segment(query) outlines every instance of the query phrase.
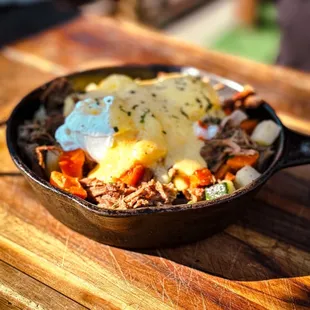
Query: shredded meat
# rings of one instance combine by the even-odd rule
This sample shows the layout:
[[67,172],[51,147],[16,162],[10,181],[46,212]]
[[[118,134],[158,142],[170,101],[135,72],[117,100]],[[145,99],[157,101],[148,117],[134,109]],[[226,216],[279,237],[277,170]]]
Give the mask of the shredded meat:
[[35,121],[31,122],[27,120],[23,125],[19,126],[18,131],[18,145],[21,150],[24,157],[27,161],[32,169],[34,170],[42,176],[43,172],[38,163],[37,158],[36,152],[36,148],[42,145],[54,145],[56,142],[52,135],[48,132],[44,125],[40,123]]
[[208,167],[212,172],[216,172],[217,169],[223,164],[225,160],[227,155],[223,152],[224,148],[222,144],[220,143],[207,143],[211,141],[209,141],[205,143],[200,152],[201,155],[204,159],[208,165]]
[[43,125],[38,122],[34,121],[35,122],[29,122],[29,121],[22,125],[20,126],[18,130],[19,134],[19,142],[36,143],[42,145],[51,143],[55,141],[53,137],[47,130]]
[[193,203],[198,202],[204,200],[204,188],[190,188],[185,190],[184,189],[183,193],[186,198],[187,199]]
[[49,134],[54,137],[56,131],[64,122],[64,117],[62,113],[56,112],[51,112],[49,116],[46,118],[44,126]]
[[215,173],[219,168],[226,160],[228,156],[247,155],[254,155],[258,153],[260,159],[258,163],[258,169],[262,169],[263,165],[266,161],[273,153],[272,148],[270,147],[261,146],[257,144],[251,140],[249,135],[239,127],[233,127],[229,120],[221,129],[218,133],[214,139],[206,141],[204,145],[201,150],[201,155],[205,160],[208,164],[210,170]]
[[62,109],[64,102],[65,98],[69,95],[74,91],[73,88],[72,84],[65,78],[59,78],[55,80],[44,90],[44,91],[41,96],[40,99],[44,105],[47,113],[47,116],[56,111]]
[[176,198],[177,192],[172,183],[166,184],[162,184],[153,179],[148,182],[144,182],[136,188],[121,182],[111,183],[105,183],[96,179],[85,178],[80,181],[83,187],[88,192],[88,199],[92,202],[96,203],[100,207],[112,209],[132,209],[149,206],[155,206],[170,203]]
[[[71,84],[65,78],[60,78],[51,83],[42,94],[40,98],[45,108],[46,116],[39,120],[24,121],[26,122],[18,127],[18,144],[24,156],[34,170],[43,172],[39,166],[44,167],[44,163],[42,151],[46,146],[51,147],[57,145],[56,141],[54,137],[56,129],[65,122],[61,110],[65,97],[73,91]],[[38,157],[39,163],[37,160]]]
[[[64,120],[62,115],[58,113],[54,113],[41,122],[36,120],[32,121],[27,121],[22,125],[19,126],[18,131],[18,144],[23,153],[24,156],[28,161],[33,169],[38,165],[37,158],[39,158],[40,166],[43,162],[43,157],[38,154],[37,149],[39,147],[45,148],[47,146],[51,147],[57,145],[54,135],[57,128],[62,124]],[[42,151],[42,149],[38,151]]]

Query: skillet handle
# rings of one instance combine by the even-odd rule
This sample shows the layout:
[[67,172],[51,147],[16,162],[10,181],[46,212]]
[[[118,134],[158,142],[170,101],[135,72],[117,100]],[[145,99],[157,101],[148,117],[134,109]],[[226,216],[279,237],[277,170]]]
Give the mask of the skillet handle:
[[310,136],[304,135],[293,131],[285,127],[285,132],[286,140],[283,158],[279,163],[278,167],[281,169],[289,167],[303,165],[310,164]]

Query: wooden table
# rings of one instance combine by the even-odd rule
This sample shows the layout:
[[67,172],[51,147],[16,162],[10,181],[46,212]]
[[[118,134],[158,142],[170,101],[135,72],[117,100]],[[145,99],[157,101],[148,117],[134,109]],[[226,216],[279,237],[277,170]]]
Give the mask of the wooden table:
[[[34,193],[12,163],[5,146],[3,125],[0,131],[1,176],[0,184],[0,309],[218,309],[308,309],[310,302],[310,166],[287,169],[276,174],[260,192],[239,222],[209,239],[176,248],[148,250],[134,252],[99,244],[72,231],[54,219],[36,200]],[[236,80],[242,83],[250,83],[275,107],[286,124],[295,129],[310,133],[310,76],[278,67],[272,67],[198,48],[124,22],[92,17],[82,17],[67,24],[2,49],[0,56],[0,122],[5,120],[18,100],[31,89],[58,75],[75,70],[99,66],[129,63],[160,63],[193,65]]]
[[257,21],[258,9],[260,1],[258,0],[238,0],[238,18],[240,19],[241,23],[249,26],[253,26],[256,21]]

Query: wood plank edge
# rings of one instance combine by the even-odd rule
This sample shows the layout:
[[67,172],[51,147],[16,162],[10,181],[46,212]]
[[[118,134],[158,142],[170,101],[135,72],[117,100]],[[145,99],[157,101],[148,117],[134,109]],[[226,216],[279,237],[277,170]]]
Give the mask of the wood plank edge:
[[[29,306],[31,310],[32,309],[40,309],[42,308],[40,304],[40,303],[34,301],[29,299],[21,294],[16,290],[9,287],[3,283],[0,283],[0,294],[1,296],[1,292],[8,292],[7,296],[12,297],[12,304],[14,300],[18,303],[21,303],[21,306]],[[91,309],[84,306],[77,301],[67,296],[56,290],[50,286],[45,284],[41,281],[35,278],[28,274],[27,274],[1,259],[0,260],[0,265],[7,267],[7,269],[11,269],[16,272],[24,276],[23,282],[25,278],[26,278],[39,284],[42,284],[42,287],[46,287],[48,288],[56,294],[60,295],[66,299],[67,300],[71,302],[76,306],[79,306],[79,309]],[[12,293],[14,294],[9,294]]]
[[[37,280],[59,292],[65,296],[77,302],[86,307],[92,308],[95,304],[109,307],[109,309],[118,309],[121,307],[125,306],[111,296],[109,296],[104,292],[90,283],[67,271],[53,264],[45,259],[40,257],[23,247],[0,235],[0,259]],[[10,264],[10,260],[8,259],[10,256],[14,256],[16,264]],[[27,274],[28,266],[32,266],[31,270],[31,274]],[[17,261],[15,257],[21,258]],[[21,265],[17,262],[22,262]],[[74,292],[71,288],[74,288]]]

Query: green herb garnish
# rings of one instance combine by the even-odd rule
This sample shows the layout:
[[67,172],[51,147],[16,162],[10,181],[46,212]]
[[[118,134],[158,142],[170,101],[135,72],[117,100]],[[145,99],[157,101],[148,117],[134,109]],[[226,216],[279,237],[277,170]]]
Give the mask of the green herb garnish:
[[131,112],[130,111],[126,111],[123,107],[124,106],[120,106],[120,110],[125,113],[129,116],[131,116]]
[[226,158],[226,160],[230,159],[235,157],[235,155],[227,155]]
[[145,111],[144,114],[141,115],[140,119],[140,123],[144,123],[145,121],[146,116],[150,111],[150,109],[149,109]]
[[212,107],[213,106],[209,98],[204,94],[203,95],[204,98],[208,104],[205,109],[206,112],[208,112]]
[[180,108],[181,114],[187,118],[188,120],[189,117],[187,113],[182,109],[184,108]]

